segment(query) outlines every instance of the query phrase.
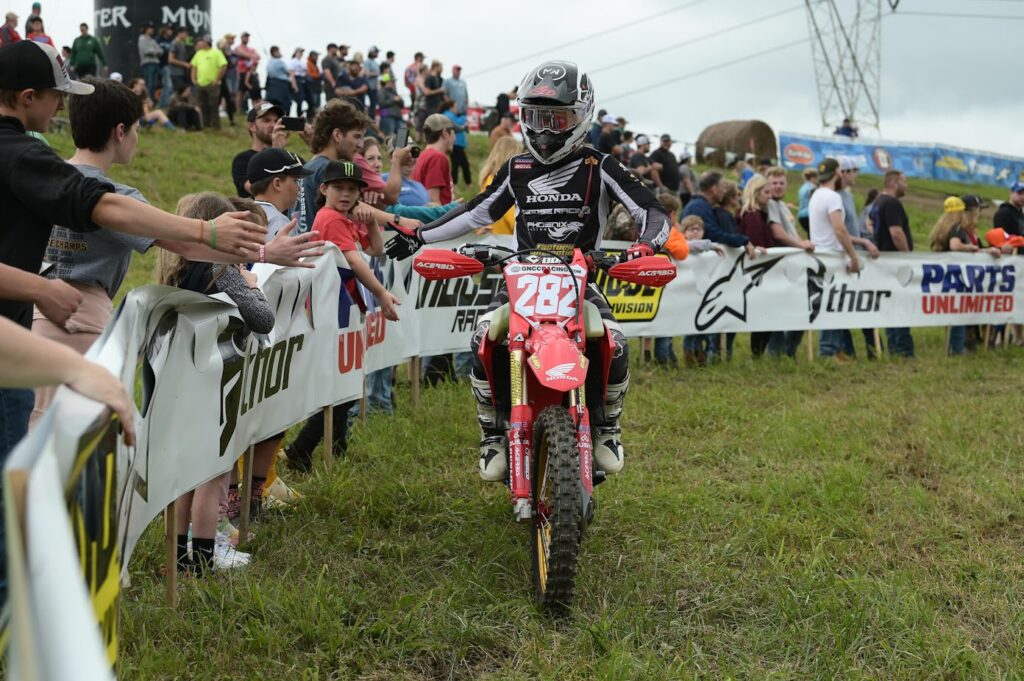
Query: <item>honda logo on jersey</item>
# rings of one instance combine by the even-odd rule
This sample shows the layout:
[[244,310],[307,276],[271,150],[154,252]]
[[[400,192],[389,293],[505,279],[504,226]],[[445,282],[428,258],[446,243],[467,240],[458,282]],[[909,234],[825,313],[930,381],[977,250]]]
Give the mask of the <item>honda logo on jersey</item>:
[[545,201],[537,197],[541,195],[556,195],[572,178],[581,166],[582,159],[578,159],[564,167],[553,170],[529,181],[527,186],[534,196],[527,196],[527,202],[532,203],[534,198],[538,201]]

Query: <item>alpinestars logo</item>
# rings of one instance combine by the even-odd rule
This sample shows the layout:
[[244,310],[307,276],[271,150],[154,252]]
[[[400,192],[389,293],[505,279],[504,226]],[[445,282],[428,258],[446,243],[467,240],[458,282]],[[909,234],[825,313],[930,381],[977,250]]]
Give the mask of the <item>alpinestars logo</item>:
[[698,331],[704,331],[713,325],[727,313],[742,321],[747,321],[747,292],[760,285],[766,273],[779,262],[781,258],[762,261],[746,265],[746,253],[741,253],[728,274],[713,282],[706,292],[696,313],[695,326]]
[[537,198],[537,195],[554,195],[559,194],[559,190],[567,184],[577,172],[583,160],[579,159],[574,162],[562,168],[555,169],[528,182],[528,188],[535,196],[526,198]]

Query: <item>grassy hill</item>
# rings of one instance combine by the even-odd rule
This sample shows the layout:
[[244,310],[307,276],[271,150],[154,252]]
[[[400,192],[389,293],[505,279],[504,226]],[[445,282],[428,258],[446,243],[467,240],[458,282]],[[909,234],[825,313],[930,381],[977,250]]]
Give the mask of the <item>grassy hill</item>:
[[[349,455],[332,469],[289,479],[307,496],[298,507],[257,524],[250,570],[183,584],[178,612],[164,608],[159,521],[147,532],[130,567],[132,582],[122,601],[120,675],[126,679],[479,679],[882,678],[1015,678],[1024,667],[1022,600],[1024,525],[1020,374],[1024,352],[1014,349],[947,360],[942,330],[917,330],[918,360],[835,363],[752,360],[741,335],[734,362],[699,371],[663,370],[636,361],[623,425],[628,456],[625,473],[596,489],[598,513],[581,550],[578,602],[569,621],[550,621],[530,605],[529,534],[513,522],[504,488],[479,482],[476,472],[476,428],[472,401],[464,384],[425,391],[420,408],[412,409],[407,388],[400,385],[395,417],[372,417],[354,429]],[[114,176],[138,187],[158,205],[171,209],[180,194],[207,189],[230,192],[229,159],[248,142],[233,131],[180,135],[144,132],[135,164]],[[943,191],[967,188],[913,181],[908,201],[920,249],[939,209]],[[130,284],[149,281],[152,259],[137,257]],[[473,138],[472,157],[477,168],[486,142]],[[65,153],[69,139],[55,134],[50,140]]]

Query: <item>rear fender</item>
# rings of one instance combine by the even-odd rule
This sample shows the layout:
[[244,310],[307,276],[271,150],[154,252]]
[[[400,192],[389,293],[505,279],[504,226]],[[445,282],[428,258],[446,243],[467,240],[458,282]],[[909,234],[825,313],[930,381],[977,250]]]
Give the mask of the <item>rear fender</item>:
[[589,361],[574,342],[570,339],[564,328],[554,324],[543,324],[535,329],[526,343],[526,348],[530,356],[527,362],[539,384],[544,387],[559,392],[567,392],[584,385]]

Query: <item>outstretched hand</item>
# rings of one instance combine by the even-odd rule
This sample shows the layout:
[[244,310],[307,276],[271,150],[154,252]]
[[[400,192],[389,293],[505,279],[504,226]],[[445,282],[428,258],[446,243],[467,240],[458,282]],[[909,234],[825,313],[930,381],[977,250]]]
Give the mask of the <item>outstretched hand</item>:
[[209,226],[205,233],[205,239],[215,250],[235,256],[241,256],[255,259],[260,246],[264,245],[266,238],[266,228],[248,220],[249,211],[237,211],[225,213],[215,219],[215,238],[213,228]]
[[291,235],[297,226],[297,220],[293,219],[290,223],[280,230],[277,234],[265,247],[265,253],[266,261],[277,265],[313,268],[315,264],[304,262],[300,258],[313,257],[323,254],[322,248],[325,242],[318,239],[319,233],[315,231],[295,235]]
[[390,222],[386,224],[385,229],[396,232],[395,236],[385,244],[385,250],[388,256],[397,260],[403,260],[415,254],[424,243],[421,238],[418,230],[410,230]]

